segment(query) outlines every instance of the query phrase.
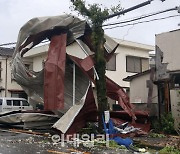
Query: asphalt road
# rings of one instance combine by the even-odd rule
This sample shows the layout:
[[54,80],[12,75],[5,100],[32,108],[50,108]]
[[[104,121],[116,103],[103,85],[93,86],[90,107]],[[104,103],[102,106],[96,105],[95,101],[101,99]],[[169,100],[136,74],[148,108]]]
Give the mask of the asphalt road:
[[49,139],[41,136],[34,135],[22,133],[18,133],[10,132],[6,130],[0,130],[0,154],[35,154],[42,153],[44,154],[49,153],[48,150],[56,149],[51,143]]
[[51,137],[46,137],[39,135],[35,135],[24,133],[20,133],[9,131],[8,129],[0,128],[0,154],[54,154],[103,154],[115,154],[119,153],[124,154],[129,154],[130,152],[126,150],[118,149],[110,149],[102,147],[96,147],[88,148],[80,147],[76,148],[72,146],[74,145],[69,144],[65,144],[64,148],[63,146],[62,148],[61,144],[57,144],[53,143]]

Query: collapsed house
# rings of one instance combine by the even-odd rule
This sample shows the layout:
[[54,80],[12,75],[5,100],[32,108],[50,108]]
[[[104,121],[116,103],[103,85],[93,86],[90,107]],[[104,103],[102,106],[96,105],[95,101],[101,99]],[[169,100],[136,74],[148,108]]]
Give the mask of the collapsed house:
[[[94,79],[99,77],[94,66],[94,61],[93,56],[95,51],[93,51],[91,40],[91,29],[87,23],[71,15],[63,15],[61,16],[36,18],[32,19],[23,26],[20,30],[17,43],[13,57],[12,66],[12,73],[14,78],[19,85],[21,85],[30,98],[30,103],[34,106],[38,103],[44,103],[44,109],[52,112],[60,118],[52,127],[55,128],[63,133],[72,133],[77,131],[84,126],[86,121],[97,121],[97,105],[95,97],[93,93],[92,83],[96,84]],[[113,112],[111,116],[116,118],[116,122],[123,112],[122,120],[124,116],[134,120],[139,116],[148,118],[146,117],[149,115],[140,113],[136,114],[133,110],[133,107],[129,101],[128,97],[122,88],[114,82],[106,77],[107,96],[112,99],[117,101],[123,110],[119,115]],[[46,60],[44,68],[39,72],[34,72],[26,68],[23,62],[22,57],[32,48],[41,42],[46,39],[50,39],[50,43],[47,60]],[[66,52],[66,47],[74,42],[77,42],[86,55],[85,59],[80,59],[79,57]],[[117,48],[118,44],[113,45],[108,42],[108,38],[106,35],[106,42],[104,46],[106,60],[108,61]],[[75,67],[76,72],[72,71]]]
[[140,109],[149,110],[151,116],[156,116],[160,118],[163,115],[171,112],[174,119],[175,128],[178,133],[180,133],[180,118],[179,116],[180,108],[180,62],[178,56],[180,48],[180,43],[179,45],[180,37],[180,30],[176,30],[168,32],[156,35],[156,45],[155,54],[152,60],[153,64],[151,69],[128,77],[123,80],[130,82],[130,102],[134,104]]
[[180,29],[156,35],[156,60],[155,65],[156,63],[156,69],[155,78],[158,89],[159,112],[159,116],[164,113],[172,112],[172,115],[175,121],[175,128],[180,135],[180,114],[179,116],[180,110],[180,92],[179,94],[180,88],[180,62],[178,57],[180,49],[180,43],[179,45],[180,37]]

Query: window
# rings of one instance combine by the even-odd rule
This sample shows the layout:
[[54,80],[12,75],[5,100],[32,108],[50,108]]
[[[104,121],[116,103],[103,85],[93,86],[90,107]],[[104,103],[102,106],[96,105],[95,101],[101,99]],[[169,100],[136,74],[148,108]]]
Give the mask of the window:
[[1,98],[0,101],[0,105],[2,105],[3,100]]
[[145,58],[141,58],[142,70],[142,72],[148,70],[149,68],[149,60]]
[[11,97],[19,98],[19,93],[13,92],[11,93]]
[[11,93],[11,97],[22,98],[23,98],[27,99],[28,97],[26,93],[22,91],[17,92],[19,91],[15,92],[17,91],[12,91]]
[[13,100],[13,106],[20,106],[20,100]]
[[172,74],[171,77],[170,84],[171,88],[175,89],[178,88],[179,90],[180,86],[180,73],[174,73],[176,74]]
[[149,62],[148,58],[144,58],[132,56],[126,56],[126,71],[128,72],[135,73],[139,73],[149,69]]
[[108,63],[107,61],[106,68],[106,69],[112,71],[116,71],[116,54],[114,54],[109,61]]
[[6,101],[8,106],[11,106],[12,104],[11,100],[8,100]]
[[29,103],[27,101],[23,100],[22,101],[22,106],[29,106]]

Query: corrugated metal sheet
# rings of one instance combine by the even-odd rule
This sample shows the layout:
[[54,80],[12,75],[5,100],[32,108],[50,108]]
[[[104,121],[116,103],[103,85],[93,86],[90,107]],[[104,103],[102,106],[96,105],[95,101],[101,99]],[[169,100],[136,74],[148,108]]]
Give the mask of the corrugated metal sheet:
[[66,50],[66,34],[61,34],[63,35],[55,36],[52,38],[48,52],[48,58],[45,64],[44,75],[44,109],[47,110],[55,110],[62,109],[64,106],[64,78],[65,70]]

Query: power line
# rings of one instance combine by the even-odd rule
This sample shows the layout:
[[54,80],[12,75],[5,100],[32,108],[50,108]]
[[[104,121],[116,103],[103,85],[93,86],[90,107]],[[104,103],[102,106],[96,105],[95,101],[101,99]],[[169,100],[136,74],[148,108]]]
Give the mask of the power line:
[[[117,25],[126,23],[131,22],[142,19],[153,16],[164,13],[169,12],[175,10],[179,10],[180,8],[180,7],[174,7],[176,8],[172,8],[165,10],[153,13],[152,13],[145,15],[141,15],[143,16],[132,18],[134,19],[119,22],[111,23],[103,25],[102,25],[103,27]],[[121,26],[116,26],[108,28],[105,28],[105,30],[107,29],[111,29],[115,28],[128,26],[130,25],[134,25],[142,23],[149,22],[157,20],[161,20],[174,17],[178,16],[180,15],[177,15],[173,16],[169,16],[167,17],[154,19],[147,21],[138,22],[130,24],[126,24]],[[0,46],[4,46],[13,45],[17,43],[18,42],[10,42],[12,43],[8,43],[0,44]],[[45,40],[40,43],[43,43],[47,42],[50,40]]]
[[120,27],[124,27],[132,25],[137,25],[138,24],[150,22],[154,21],[163,20],[169,18],[177,17],[180,16],[180,15],[174,15],[165,17],[160,18],[156,18],[151,20],[149,20],[138,22],[127,24],[126,24],[119,26],[115,26],[107,28],[104,28],[104,30],[108,29],[112,29]]
[[134,21],[142,19],[153,16],[164,13],[176,10],[178,10],[178,7],[174,7],[176,8],[172,8],[157,12],[148,14],[146,15],[141,15],[143,16],[133,18],[133,19],[120,22],[111,23],[103,25],[103,27],[115,25],[120,24],[122,24]]

